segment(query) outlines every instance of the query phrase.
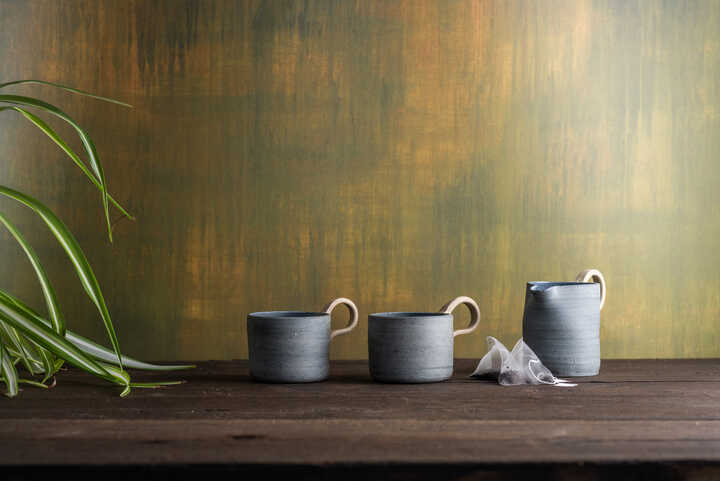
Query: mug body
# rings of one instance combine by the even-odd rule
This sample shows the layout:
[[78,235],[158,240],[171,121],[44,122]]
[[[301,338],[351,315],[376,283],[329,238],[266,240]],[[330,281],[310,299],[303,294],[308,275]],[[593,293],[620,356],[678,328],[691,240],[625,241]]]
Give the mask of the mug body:
[[391,312],[372,314],[368,318],[368,341],[370,373],[373,379],[380,382],[397,383],[416,383],[437,382],[449,379],[453,372],[453,318],[452,314],[436,313]]
[[264,382],[291,383],[316,382],[327,379],[329,371],[330,314],[293,311],[254,312],[248,315],[247,322],[250,374],[253,379]]
[[560,282],[532,282],[527,284],[523,324],[523,337],[528,346],[536,353],[542,363],[557,376],[592,376],[598,374],[600,366],[600,342],[599,335],[600,313],[600,284],[594,283]]

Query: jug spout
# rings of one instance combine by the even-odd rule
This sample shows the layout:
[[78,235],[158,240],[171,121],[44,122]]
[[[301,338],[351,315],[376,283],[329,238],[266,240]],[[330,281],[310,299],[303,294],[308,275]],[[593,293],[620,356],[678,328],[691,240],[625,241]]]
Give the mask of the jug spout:
[[538,297],[542,296],[547,295],[549,290],[557,284],[552,282],[544,281],[533,282],[529,283],[529,292],[533,294],[534,296]]
[[577,285],[577,283],[565,282],[535,281],[528,283],[528,291],[532,296],[534,298],[540,300],[549,300],[556,297],[565,295],[566,291],[564,287]]
[[555,282],[538,281],[527,283],[527,297],[543,303],[565,301],[576,302],[574,301],[592,299],[596,298],[600,301],[600,285],[596,283],[572,282]]

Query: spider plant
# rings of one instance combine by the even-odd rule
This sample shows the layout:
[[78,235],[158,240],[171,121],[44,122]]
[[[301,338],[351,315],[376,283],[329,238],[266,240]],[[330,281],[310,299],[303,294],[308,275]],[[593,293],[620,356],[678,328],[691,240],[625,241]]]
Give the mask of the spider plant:
[[[0,184],[0,195],[18,202],[40,217],[66,253],[86,293],[96,308],[107,332],[112,349],[106,348],[67,329],[54,289],[35,252],[12,221],[0,210],[0,222],[9,232],[24,252],[37,277],[45,301],[46,315],[40,314],[12,294],[0,288],[0,382],[4,383],[9,397],[17,396],[19,383],[45,388],[54,386],[56,373],[67,363],[122,388],[121,396],[126,396],[133,387],[152,388],[180,382],[133,383],[126,368],[154,371],[169,371],[194,367],[187,365],[153,365],[122,355],[111,317],[98,282],[92,268],[75,238],[65,224],[45,205],[28,195]],[[108,193],[105,175],[92,139],[72,118],[55,106],[33,97],[5,93],[7,87],[24,84],[41,84],[126,107],[131,105],[54,83],[37,80],[20,80],[0,84],[0,112],[14,113],[29,121],[54,142],[99,190],[109,239],[112,243],[112,225],[110,221],[110,205],[118,210],[123,217],[133,220],[133,216]],[[87,161],[83,160],[45,121],[32,112],[48,114],[68,123],[80,138]]]

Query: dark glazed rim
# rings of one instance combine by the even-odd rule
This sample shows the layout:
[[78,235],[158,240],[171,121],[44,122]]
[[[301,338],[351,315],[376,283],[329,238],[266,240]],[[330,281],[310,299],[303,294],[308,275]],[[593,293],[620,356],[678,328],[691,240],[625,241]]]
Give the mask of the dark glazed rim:
[[374,313],[368,316],[370,317],[389,320],[393,319],[412,318],[437,317],[441,317],[451,315],[450,313],[438,312],[384,312],[380,313]]
[[248,314],[248,318],[261,319],[261,320],[284,319],[292,319],[315,318],[329,316],[331,314],[324,312],[289,311],[262,311],[260,312],[255,312]]

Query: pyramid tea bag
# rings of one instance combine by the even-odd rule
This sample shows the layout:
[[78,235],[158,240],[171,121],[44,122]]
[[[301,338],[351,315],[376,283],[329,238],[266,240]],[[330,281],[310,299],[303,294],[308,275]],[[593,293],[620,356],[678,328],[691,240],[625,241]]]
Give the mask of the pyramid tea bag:
[[487,340],[489,351],[481,360],[471,376],[475,378],[496,380],[499,384],[507,386],[529,384],[546,384],[562,386],[576,386],[556,377],[542,363],[535,353],[522,339],[518,340],[511,352],[506,347],[494,337],[488,335]]

